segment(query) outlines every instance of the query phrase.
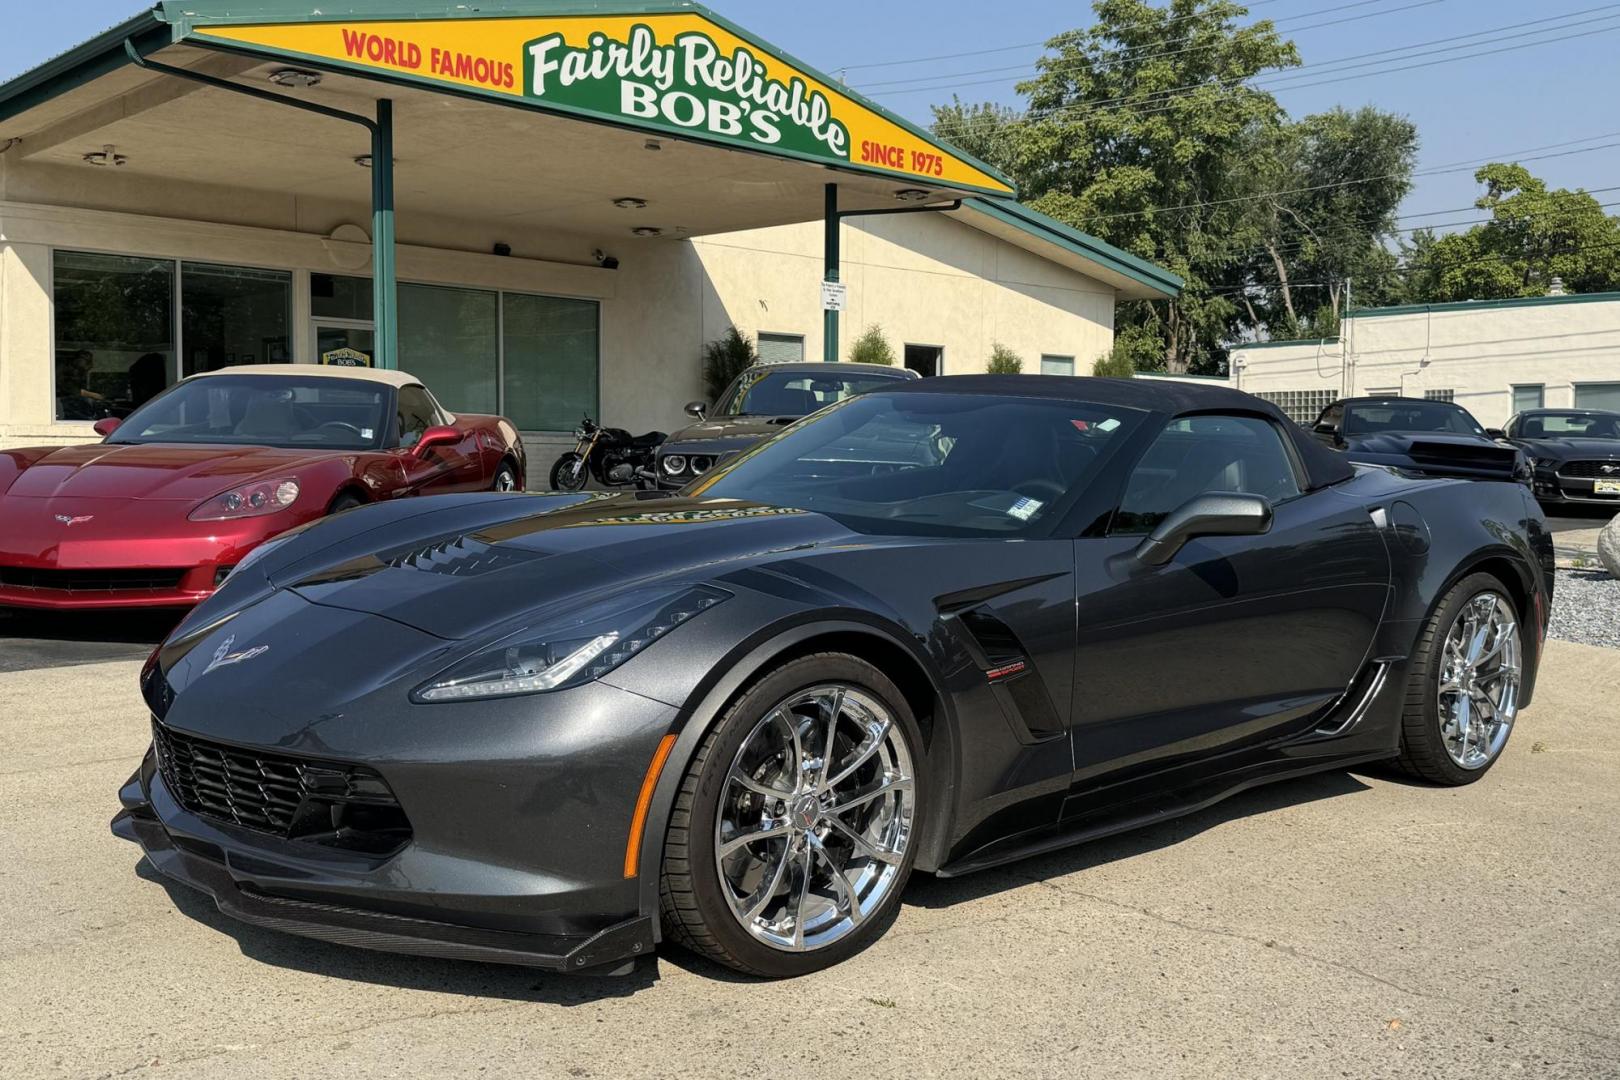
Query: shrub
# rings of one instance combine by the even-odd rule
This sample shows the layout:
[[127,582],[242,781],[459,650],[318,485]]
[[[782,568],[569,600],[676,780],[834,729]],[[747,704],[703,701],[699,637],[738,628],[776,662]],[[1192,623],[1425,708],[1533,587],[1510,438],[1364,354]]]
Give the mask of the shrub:
[[884,336],[881,326],[876,323],[868,326],[853,344],[849,358],[850,362],[894,366],[896,359],[893,348]]
[[1023,369],[1023,362],[1021,357],[1003,344],[998,342],[993,344],[992,352],[986,368],[987,373],[995,375],[1012,375],[1021,374]]
[[759,362],[753,340],[733,326],[720,338],[707,343],[703,348],[703,376],[709,405],[713,405],[734,379],[745,370]]
[[1128,342],[1117,341],[1109,352],[1098,358],[1093,367],[1092,374],[1097,377],[1134,378],[1135,369]]

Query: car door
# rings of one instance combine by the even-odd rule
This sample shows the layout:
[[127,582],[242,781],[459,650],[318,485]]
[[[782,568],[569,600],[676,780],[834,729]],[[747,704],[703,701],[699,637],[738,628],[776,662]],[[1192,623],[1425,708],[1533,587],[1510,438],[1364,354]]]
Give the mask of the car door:
[[430,428],[445,426],[446,417],[426,390],[417,384],[399,387],[397,394],[399,449],[406,475],[407,487],[413,494],[438,494],[479,490],[485,486],[482,463],[483,448],[479,446],[476,432],[464,430],[458,442],[437,442],[419,449],[418,444]]
[[[1107,535],[1077,541],[1078,627],[1071,732],[1077,786],[1091,787],[1249,748],[1308,730],[1354,679],[1367,659],[1389,592],[1389,563],[1382,540],[1364,506],[1330,488],[1304,491],[1304,471],[1274,420],[1258,415],[1202,415],[1171,420],[1132,468]],[[1132,555],[1137,545],[1169,512],[1205,492],[1244,492],[1267,497],[1275,514],[1268,534],[1194,539],[1164,566],[1147,566]]]

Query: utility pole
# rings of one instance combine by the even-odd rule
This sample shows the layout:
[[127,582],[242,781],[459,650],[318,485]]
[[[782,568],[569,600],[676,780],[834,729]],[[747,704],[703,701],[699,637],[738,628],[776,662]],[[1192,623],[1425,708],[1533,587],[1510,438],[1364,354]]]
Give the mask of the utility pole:
[[1342,373],[1341,397],[1352,397],[1354,392],[1353,361],[1353,351],[1351,337],[1351,322],[1350,313],[1352,309],[1353,278],[1347,277],[1345,295],[1345,309],[1340,329],[1342,361],[1341,365]]

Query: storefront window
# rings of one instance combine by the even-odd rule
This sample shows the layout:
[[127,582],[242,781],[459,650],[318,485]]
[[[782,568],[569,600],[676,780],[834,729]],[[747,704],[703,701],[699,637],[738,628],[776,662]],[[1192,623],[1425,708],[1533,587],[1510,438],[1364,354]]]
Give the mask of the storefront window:
[[122,417],[174,381],[174,263],[167,261],[72,252],[56,252],[54,262],[56,419],[63,420],[93,420],[111,416]]
[[236,364],[282,363],[291,361],[290,320],[292,276],[287,272],[186,263],[182,269],[184,375],[190,375]]
[[505,414],[522,431],[565,431],[574,428],[584,414],[598,419],[599,323],[597,302],[542,296],[507,294],[504,299]]
[[368,322],[373,320],[373,285],[370,279],[317,273],[311,273],[310,278],[312,315],[318,319],[338,319]]
[[402,284],[398,286],[399,310],[400,368],[421,380],[450,412],[498,413],[498,366],[497,293],[432,286]]

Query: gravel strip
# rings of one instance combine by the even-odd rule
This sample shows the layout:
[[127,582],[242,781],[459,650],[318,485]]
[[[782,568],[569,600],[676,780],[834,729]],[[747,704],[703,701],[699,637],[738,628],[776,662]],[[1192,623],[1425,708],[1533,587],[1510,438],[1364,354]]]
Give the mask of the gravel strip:
[[1612,578],[1603,570],[1561,570],[1557,572],[1549,637],[1556,639],[1597,646],[1620,648],[1620,579]]

